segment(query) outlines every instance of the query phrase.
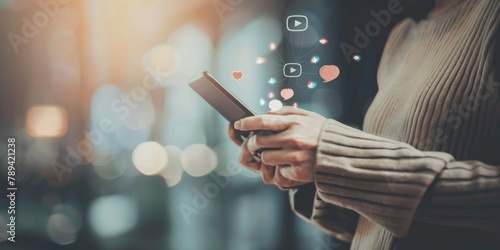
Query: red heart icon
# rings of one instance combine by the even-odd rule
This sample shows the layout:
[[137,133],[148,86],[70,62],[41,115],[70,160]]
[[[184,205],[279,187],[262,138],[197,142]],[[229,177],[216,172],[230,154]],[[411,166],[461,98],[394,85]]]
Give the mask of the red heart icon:
[[243,73],[239,71],[233,71],[232,73],[232,77],[236,80],[238,81],[239,80],[243,77]]
[[283,100],[287,100],[293,97],[294,96],[294,92],[293,89],[288,88],[281,90],[281,96],[285,99]]

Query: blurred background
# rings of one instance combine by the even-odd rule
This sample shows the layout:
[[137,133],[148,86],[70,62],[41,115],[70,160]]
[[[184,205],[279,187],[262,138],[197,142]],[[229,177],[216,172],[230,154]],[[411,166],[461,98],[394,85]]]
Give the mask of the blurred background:
[[[347,249],[349,245],[335,240],[311,224],[301,220],[290,209],[288,193],[262,183],[259,175],[243,168],[238,162],[239,149],[226,137],[227,122],[187,86],[188,81],[203,71],[209,71],[257,113],[264,113],[274,105],[295,105],[360,128],[364,114],[377,90],[376,71],[386,38],[394,24],[408,15],[409,3],[402,1],[403,13],[395,15],[372,36],[365,47],[347,57],[342,51],[341,43],[355,45],[356,27],[363,28],[375,19],[369,12],[387,9],[389,1],[291,0],[45,0],[0,0],[0,136],[0,152],[7,152],[7,137],[16,138],[16,178],[18,189],[16,200],[16,244],[5,241],[7,214],[6,184],[2,186],[0,208],[0,249]],[[289,32],[285,26],[288,15],[306,15],[310,25],[305,32]],[[325,84],[317,73],[321,65],[337,65],[342,73],[336,80]],[[298,78],[285,78],[282,73],[283,64],[293,62],[303,64],[303,75]],[[294,90],[294,96],[286,101],[279,94],[284,87]],[[6,183],[6,154],[2,153],[1,183]],[[236,81],[232,72],[242,72],[243,77]]]

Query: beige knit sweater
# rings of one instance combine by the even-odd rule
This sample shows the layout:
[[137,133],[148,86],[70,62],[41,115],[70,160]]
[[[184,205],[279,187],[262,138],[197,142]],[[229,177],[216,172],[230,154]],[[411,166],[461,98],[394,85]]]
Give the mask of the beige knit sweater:
[[352,241],[352,249],[500,249],[500,79],[495,54],[500,54],[500,46],[497,38],[500,20],[500,0],[465,0],[437,18],[416,22],[408,18],[396,26],[389,37],[379,68],[378,77],[379,91],[366,115],[363,132],[331,120],[327,121],[320,136],[317,154],[316,185],[291,190],[292,206],[298,214],[344,241]]

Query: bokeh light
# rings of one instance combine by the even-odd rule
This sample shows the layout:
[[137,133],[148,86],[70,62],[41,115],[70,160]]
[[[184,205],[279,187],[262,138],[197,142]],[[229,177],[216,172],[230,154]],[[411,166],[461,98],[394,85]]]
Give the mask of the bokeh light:
[[[77,230],[80,230],[82,226],[82,216],[80,212],[72,205],[68,203],[64,203],[60,204],[54,205],[52,210],[54,214],[58,213],[63,214],[69,218]],[[57,197],[52,197],[53,201],[59,203],[61,197],[59,196],[55,196]]]
[[88,135],[84,136],[91,141],[94,147],[94,151],[103,154],[107,154],[117,152],[123,149],[123,146],[119,139],[120,137],[116,131],[118,126],[124,126],[122,120],[130,116],[131,109],[123,99],[124,93],[116,86],[109,84],[105,84],[96,89],[92,99],[90,113],[90,130],[85,132]]
[[92,157],[90,159],[96,170],[98,166],[99,167],[100,167],[108,165],[111,161],[112,161],[114,152],[102,151],[90,149],[92,150],[88,153],[86,153]]
[[139,144],[134,150],[132,154],[132,161],[135,167],[142,173],[146,175],[151,175],[158,174],[167,164],[168,158],[166,150],[163,146],[156,142],[149,141]]
[[165,147],[168,157],[168,162],[166,167],[161,171],[160,175],[165,179],[167,186],[171,187],[174,186],[181,181],[183,169],[182,168],[182,164],[180,158],[181,158],[182,150],[176,146],[175,146],[170,145]]
[[89,223],[93,231],[100,236],[104,238],[113,237],[124,233],[131,229],[136,224],[138,215],[137,205],[128,197],[121,195],[112,195],[98,198],[92,204],[89,211]]
[[215,169],[218,163],[218,159],[216,153],[212,149],[207,146],[203,144],[195,144],[190,146],[183,151],[181,155],[181,162],[184,169],[188,174],[192,176],[197,177],[203,176],[209,173]]
[[[117,139],[123,147],[129,149],[133,149],[139,144],[146,141],[150,137],[151,133],[151,127],[153,126],[148,126],[142,129],[138,130],[132,129],[127,126],[125,122],[116,125],[116,135]],[[141,119],[141,115],[137,113],[132,116],[137,117],[137,119]],[[147,117],[152,117],[145,113],[145,119],[150,119]],[[141,123],[136,121],[135,124],[137,125]],[[155,114],[151,113],[153,115]]]
[[124,173],[127,169],[128,165],[124,164],[119,159],[128,158],[128,155],[127,155],[120,153],[120,154],[113,157],[112,156],[112,160],[104,164],[94,164],[94,171],[95,171],[97,175],[104,179],[114,179],[124,174]]
[[[129,115],[122,117],[123,124],[130,130],[146,130],[151,127],[155,120],[155,115],[153,103],[149,94],[146,89],[141,86],[136,86],[125,94],[130,97],[129,102],[133,103],[129,109]],[[123,137],[122,135],[118,138]]]
[[62,137],[67,131],[68,122],[67,113],[65,109],[61,106],[41,105],[35,105],[30,108],[27,113],[26,120],[26,129],[29,134],[33,137]]
[[74,222],[66,215],[62,213],[55,213],[50,216],[47,222],[47,231],[49,236],[52,240],[58,244],[63,245],[67,245],[72,243],[76,241],[78,229]]
[[179,69],[179,65],[180,61],[177,53],[171,46],[167,45],[161,45],[152,48],[149,52],[149,56],[148,65],[152,70],[155,74],[161,77],[167,77],[175,73]]
[[212,61],[213,45],[212,41],[205,30],[194,24],[187,24],[180,27],[172,33],[167,44],[174,50],[178,56],[179,60],[178,70],[167,78],[157,79],[163,86],[184,86],[188,83],[189,79],[201,72],[210,70],[210,66]]
[[262,97],[259,102],[260,105],[263,106],[267,103],[266,102]]

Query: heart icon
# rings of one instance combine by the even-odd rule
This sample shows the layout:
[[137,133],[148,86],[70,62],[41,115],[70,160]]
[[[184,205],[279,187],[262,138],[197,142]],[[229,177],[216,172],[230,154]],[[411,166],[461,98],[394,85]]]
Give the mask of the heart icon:
[[283,100],[287,100],[293,97],[294,96],[294,92],[293,89],[287,88],[285,89],[283,89],[280,94],[281,94],[281,96],[285,99]]
[[236,80],[238,81],[239,80],[243,77],[243,73],[239,71],[233,71],[232,73],[232,77]]

